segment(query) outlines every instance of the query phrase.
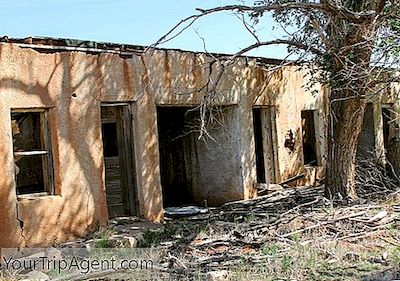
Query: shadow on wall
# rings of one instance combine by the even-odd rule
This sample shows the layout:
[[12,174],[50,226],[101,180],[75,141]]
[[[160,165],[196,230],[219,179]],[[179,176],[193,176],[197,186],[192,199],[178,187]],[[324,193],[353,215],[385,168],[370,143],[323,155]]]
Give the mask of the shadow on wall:
[[[323,166],[325,159],[324,155],[325,147],[324,141],[326,134],[326,115],[327,110],[326,97],[326,92],[323,86],[317,83],[314,85],[306,86],[310,78],[306,68],[299,71],[297,66],[288,66],[284,69],[279,69],[270,73],[266,70],[256,68],[254,74],[257,84],[253,91],[253,95],[252,104],[247,105],[252,107],[274,106],[276,114],[276,125],[277,143],[276,145],[278,166],[276,169],[277,178],[278,182],[300,175],[307,171],[304,166],[303,161],[303,150],[301,114],[303,110],[316,110],[317,112],[315,123],[315,132],[319,158],[318,164]],[[289,131],[293,132],[294,140],[292,148],[285,147],[286,138]]]
[[[18,65],[29,72],[25,75],[33,82],[29,83],[4,76],[0,83],[1,90],[17,93],[12,107],[24,108],[31,107],[30,99],[39,99],[44,108],[49,108],[49,118],[54,166],[55,182],[55,196],[48,196],[36,198],[15,200],[15,196],[9,193],[15,192],[14,181],[1,182],[2,198],[8,198],[0,210],[1,217],[10,217],[2,214],[9,209],[17,208],[15,220],[1,222],[15,227],[8,233],[0,233],[0,247],[47,245],[60,241],[69,240],[83,235],[101,223],[105,222],[107,215],[105,203],[103,180],[103,163],[101,154],[100,105],[97,95],[101,91],[99,84],[100,75],[97,57],[73,53],[60,53],[50,56],[31,51],[26,52],[14,47],[7,47],[9,53],[7,57],[1,57],[1,61],[7,60],[20,61],[17,56],[22,55],[28,61],[28,65]],[[49,58],[54,58],[54,62],[46,67],[52,68],[51,72],[46,83],[40,83],[46,73],[35,71],[39,59],[49,63]],[[15,236],[18,238],[10,240],[7,236]],[[21,69],[17,74],[24,73]],[[42,77],[35,77],[36,73]],[[17,73],[10,74],[15,77]],[[7,143],[13,140],[7,139]],[[7,149],[8,153],[13,153]]]

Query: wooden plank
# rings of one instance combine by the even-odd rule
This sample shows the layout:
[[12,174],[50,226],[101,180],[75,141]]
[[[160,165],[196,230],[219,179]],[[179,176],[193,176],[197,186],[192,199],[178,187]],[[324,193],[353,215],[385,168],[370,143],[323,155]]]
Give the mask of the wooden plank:
[[264,153],[265,173],[266,183],[276,183],[275,170],[275,165],[273,139],[272,132],[273,130],[271,116],[272,118],[270,107],[265,107],[260,109],[261,119],[261,124],[263,143]]
[[51,194],[55,194],[54,179],[54,173],[52,149],[50,131],[49,120],[48,116],[49,112],[46,111],[41,114],[41,133],[42,145],[42,149],[46,151],[47,153],[43,160],[43,164],[44,182],[46,190]]
[[123,200],[121,192],[121,177],[120,170],[119,157],[105,157],[106,186],[106,192],[107,206],[109,210],[110,216],[120,216],[125,214],[123,210]]
[[22,199],[36,198],[39,197],[47,196],[52,195],[48,192],[39,192],[37,193],[25,194],[21,194],[17,195],[17,198]]
[[128,173],[126,157],[128,153],[127,148],[125,144],[125,133],[123,119],[123,107],[119,106],[116,109],[117,136],[117,140],[119,153],[120,172],[121,180],[121,190],[122,198],[124,209],[124,213],[129,216],[130,212],[130,203],[128,189],[128,185],[127,178],[129,177]]
[[102,103],[102,105],[100,106],[105,107],[109,107],[124,106],[129,106],[129,103],[119,102],[119,103],[117,102],[115,103]]
[[14,156],[29,156],[42,155],[46,155],[49,153],[46,151],[16,151],[18,152],[14,152]]
[[278,151],[277,147],[278,141],[277,135],[276,120],[276,110],[275,106],[270,106],[271,129],[271,133],[272,141],[271,146],[272,144],[272,151],[274,166],[274,182],[276,183],[280,181],[279,163],[278,158]]
[[12,112],[21,113],[33,112],[34,113],[40,112],[41,113],[46,111],[46,109],[42,108],[37,108],[33,107],[35,108],[14,108],[13,107]]
[[134,153],[133,130],[133,126],[132,109],[130,105],[122,107],[121,117],[124,137],[125,158],[126,166],[126,184],[128,199],[129,210],[131,215],[137,215],[137,207],[136,202],[137,200],[136,185]]

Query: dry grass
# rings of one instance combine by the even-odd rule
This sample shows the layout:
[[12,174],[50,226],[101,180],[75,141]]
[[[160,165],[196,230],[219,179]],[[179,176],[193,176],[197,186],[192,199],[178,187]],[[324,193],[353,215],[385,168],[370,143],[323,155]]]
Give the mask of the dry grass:
[[172,278],[204,280],[209,271],[228,270],[227,280],[391,280],[397,278],[397,269],[400,265],[400,213],[397,207],[397,199],[372,205],[355,205],[346,207],[318,206],[308,206],[304,208],[298,208],[293,212],[283,213],[273,220],[269,218],[262,218],[255,212],[239,219],[229,216],[230,220],[224,220],[223,214],[216,219],[193,220],[187,219],[170,221],[163,229],[171,235],[158,241],[157,246],[166,249],[185,266],[166,257],[164,262],[174,264],[170,270]]

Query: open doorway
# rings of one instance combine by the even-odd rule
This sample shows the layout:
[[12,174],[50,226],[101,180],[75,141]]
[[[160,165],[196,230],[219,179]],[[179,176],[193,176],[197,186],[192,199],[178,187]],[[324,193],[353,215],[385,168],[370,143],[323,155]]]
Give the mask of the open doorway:
[[396,133],[395,123],[395,119],[393,107],[395,105],[391,104],[382,104],[382,114],[383,132],[383,136],[385,152],[388,153],[389,150],[390,152],[390,146],[392,143]]
[[375,132],[376,128],[374,120],[374,107],[373,103],[367,103],[365,108],[363,122],[361,130],[359,137],[357,149],[357,159],[367,159],[375,157],[375,148],[376,144],[375,139]]
[[274,143],[276,143],[275,110],[274,106],[267,106],[265,107],[253,108],[253,120],[255,144],[256,167],[257,175],[257,183],[276,183],[276,164],[275,147]]
[[163,201],[164,207],[181,206],[195,204],[193,189],[195,184],[197,171],[196,152],[196,121],[199,117],[199,112],[193,110],[189,107],[169,107],[161,106],[157,108],[157,114],[160,160],[160,164],[161,182],[163,190]]
[[121,103],[119,104],[102,104],[101,109],[101,117],[104,161],[105,167],[105,175],[106,195],[109,217],[136,215],[136,186],[134,177],[135,171],[134,167],[132,126],[131,109],[129,104]]
[[320,164],[318,163],[317,150],[316,135],[315,118],[316,110],[301,110],[302,130],[302,135],[303,157],[303,162],[305,166],[317,166]]

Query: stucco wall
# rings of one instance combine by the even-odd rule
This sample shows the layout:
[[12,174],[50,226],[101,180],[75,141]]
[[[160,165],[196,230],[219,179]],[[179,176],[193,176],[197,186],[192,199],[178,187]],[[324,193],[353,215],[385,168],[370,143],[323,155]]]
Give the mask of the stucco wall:
[[[136,167],[135,176],[138,188],[139,215],[147,219],[159,222],[162,218],[162,191],[160,182],[156,106],[161,104],[178,105],[194,105],[200,102],[202,94],[193,90],[202,86],[207,79],[210,72],[205,55],[172,51],[157,51],[146,56],[134,56],[129,59],[124,59],[114,54],[100,54],[96,55],[79,52],[57,52],[45,53],[11,44],[1,44],[0,49],[0,127],[0,204],[0,247],[45,245],[72,239],[85,234],[97,225],[107,223],[107,212],[105,194],[100,113],[100,102],[133,102],[134,139]],[[15,187],[10,112],[11,108],[48,108],[51,135],[56,195],[25,199],[17,199]],[[228,93],[217,98],[220,104],[233,104],[237,102],[242,90],[243,76],[237,77],[238,68],[230,67],[227,72],[236,79],[225,79],[219,86],[219,90]],[[216,75],[218,66],[212,65],[212,77]],[[235,192],[241,199],[243,194],[237,194],[237,190],[242,190],[242,186],[235,186]],[[236,166],[236,174],[240,175],[240,166]]]
[[[115,54],[100,53],[96,55],[80,52],[58,52],[45,53],[11,44],[1,44],[0,52],[0,247],[46,245],[75,238],[85,234],[94,227],[107,222],[100,112],[101,102],[130,102],[133,106],[133,122],[136,171],[132,171],[137,182],[138,207],[140,216],[153,221],[162,221],[162,190],[160,178],[158,138],[156,109],[157,105],[184,106],[198,105],[202,101],[203,93],[198,91],[207,81],[210,73],[213,80],[217,77],[219,66],[216,62],[210,66],[210,58],[205,55],[186,52],[158,50],[142,56],[136,55],[124,59]],[[316,109],[318,115],[317,132],[318,152],[320,163],[324,163],[325,92],[317,85],[318,95],[302,87],[304,83],[303,71],[297,71],[296,67],[290,66],[274,74],[271,81],[265,70],[257,69],[252,61],[238,59],[236,63],[228,67],[216,90],[214,102],[227,108],[225,127],[213,131],[218,144],[198,142],[198,164],[199,174],[196,191],[199,201],[206,197],[213,205],[231,200],[256,197],[256,176],[252,108],[256,105],[272,105],[276,106],[277,150],[277,167],[278,181],[304,172],[302,156],[301,123],[301,109]],[[11,108],[49,108],[56,195],[25,199],[17,199],[15,188],[10,112]],[[283,146],[286,132],[290,129],[296,133],[295,148],[293,153]]]
[[[77,53],[40,54],[31,50],[24,50],[12,45],[0,45],[0,113],[0,125],[2,129],[0,135],[2,148],[0,152],[1,182],[0,188],[1,192],[0,224],[2,228],[0,234],[0,246],[30,246],[40,244],[47,244],[72,238],[82,235],[95,226],[106,221],[107,215],[105,204],[103,177],[103,163],[100,151],[102,147],[100,125],[99,75],[97,69],[98,57]],[[51,137],[54,160],[55,195],[28,199],[16,199],[10,116],[10,108],[48,108]],[[74,92],[77,97],[71,97]]]
[[193,191],[196,201],[204,204],[204,199],[211,206],[217,206],[230,201],[239,200],[244,198],[243,182],[240,159],[240,153],[241,149],[240,144],[239,126],[240,122],[238,106],[235,105],[220,109],[223,116],[220,120],[221,124],[214,124],[216,128],[208,130],[211,138],[206,138],[206,140],[197,140],[196,143],[195,163],[197,163],[197,180],[193,187]]
[[[307,75],[308,69],[290,65],[272,73],[265,70],[258,69],[253,73],[255,86],[250,85],[254,89],[251,96],[246,97],[249,101],[244,106],[243,110],[249,115],[252,106],[258,106],[269,105],[275,107],[276,117],[275,121],[276,127],[276,139],[277,143],[275,145],[277,166],[276,169],[277,181],[280,182],[292,177],[305,173],[305,179],[296,183],[299,184],[314,184],[315,178],[322,178],[325,162],[326,138],[326,131],[327,93],[325,89],[317,83],[310,88],[304,87],[308,84],[310,77]],[[318,162],[318,167],[306,168],[304,166],[302,140],[301,110],[315,110],[315,126],[316,146]],[[290,130],[294,133],[294,149],[290,150],[284,146],[286,133]],[[254,140],[249,140],[246,142],[252,146],[251,150],[254,150]],[[253,130],[252,125],[248,129],[248,136]]]

